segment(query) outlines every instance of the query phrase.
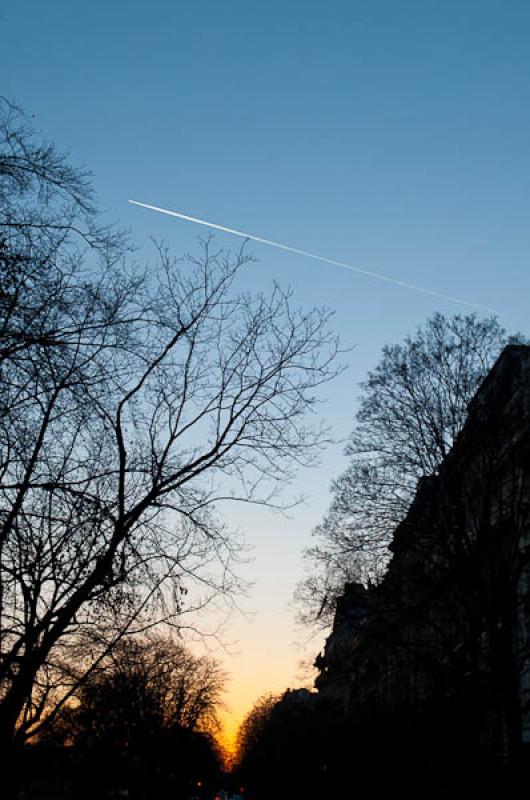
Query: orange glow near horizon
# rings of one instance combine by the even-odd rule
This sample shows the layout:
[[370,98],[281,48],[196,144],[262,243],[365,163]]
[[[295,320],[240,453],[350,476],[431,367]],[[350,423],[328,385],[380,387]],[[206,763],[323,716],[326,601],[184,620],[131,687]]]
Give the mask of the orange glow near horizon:
[[[260,610],[254,617],[234,617],[226,632],[227,641],[236,642],[237,652],[225,653],[220,660],[229,678],[223,698],[225,709],[220,712],[221,730],[217,738],[230,759],[234,757],[238,730],[243,720],[260,698],[266,695],[280,695],[290,688],[312,688],[313,678],[307,669],[301,669],[300,662],[303,658],[311,664],[323,645],[325,633],[313,635],[309,641],[296,646],[297,633],[294,629],[292,619],[287,611],[292,589],[286,577],[284,590],[280,591],[279,576],[280,569],[293,570],[298,558],[297,554],[293,554],[291,559],[284,555],[279,560],[279,555],[261,553],[259,564],[260,579],[254,589],[253,601]],[[257,523],[253,529],[255,537],[261,528]],[[288,543],[288,537],[284,536],[283,541]]]
[[235,755],[238,730],[245,717],[251,710],[260,697],[267,695],[281,695],[289,688],[297,688],[307,682],[296,676],[298,672],[296,658],[294,660],[287,647],[284,651],[278,651],[275,657],[268,660],[257,658],[255,653],[239,657],[231,670],[232,680],[225,695],[226,709],[220,713],[221,729],[217,739],[226,754],[225,759],[230,766]]

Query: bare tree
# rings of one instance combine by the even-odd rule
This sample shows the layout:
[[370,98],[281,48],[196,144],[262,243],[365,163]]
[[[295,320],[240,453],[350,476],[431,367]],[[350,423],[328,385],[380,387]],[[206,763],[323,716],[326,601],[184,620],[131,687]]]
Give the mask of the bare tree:
[[380,363],[361,386],[362,391],[354,429],[346,449],[350,462],[348,468],[332,485],[332,502],[324,519],[313,533],[318,542],[305,553],[312,572],[297,590],[302,619],[311,624],[318,622],[327,626],[332,618],[336,599],[345,583],[351,581],[378,581],[385,572],[388,559],[388,548],[394,529],[405,516],[421,477],[435,475],[466,420],[468,404],[503,346],[518,337],[509,338],[495,317],[480,319],[474,315],[447,317],[437,313],[402,344],[384,347]]
[[274,710],[280,699],[280,695],[269,694],[261,695],[256,701],[241,723],[238,731],[236,743],[236,763],[240,766],[253,756],[253,752],[259,744],[264,733],[269,724]]
[[327,753],[331,736],[335,739],[335,732],[325,728],[327,720],[322,708],[318,706],[317,696],[303,689],[285,691],[281,697],[264,696],[258,700],[243,722],[238,735],[235,771],[238,781],[242,783],[250,795],[259,799],[273,796],[288,797],[310,797],[325,796],[335,788],[331,776],[327,771]]
[[[57,773],[62,762],[62,785],[67,785],[72,796],[100,796],[126,789],[136,797],[148,798],[165,794],[177,797],[189,797],[190,787],[199,781],[208,791],[220,780],[221,754],[216,739],[218,728],[218,712],[226,677],[216,660],[208,656],[196,657],[180,642],[171,637],[151,633],[147,636],[123,638],[76,690],[73,698],[61,710],[27,751],[27,762],[42,752],[48,754],[40,776],[40,783],[48,786],[50,795],[57,791]],[[75,754],[75,768],[68,770],[68,758],[65,753]]]
[[291,294],[275,286],[269,295],[237,295],[233,281],[249,259],[242,250],[233,256],[204,241],[199,255],[178,262],[160,247],[157,264],[142,270],[127,267],[122,237],[98,226],[85,175],[75,170],[51,146],[35,144],[34,137],[10,106],[0,127],[0,225],[2,281],[0,335],[2,382],[0,433],[0,736],[5,745],[34,733],[77,686],[80,662],[88,674],[122,635],[144,629],[158,621],[183,624],[183,613],[236,590],[234,539],[215,512],[221,497],[268,504],[298,465],[313,463],[327,433],[305,419],[317,401],[315,389],[335,374],[336,339],[328,332],[328,310],[293,310]]
[[86,681],[78,686],[71,703],[63,709],[52,725],[52,738],[61,738],[74,743],[91,742],[108,743],[118,750],[146,740],[176,728],[191,731],[215,732],[218,728],[218,712],[222,704],[221,698],[227,676],[211,656],[196,657],[183,645],[168,637],[151,636],[146,638],[125,638],[106,656]]

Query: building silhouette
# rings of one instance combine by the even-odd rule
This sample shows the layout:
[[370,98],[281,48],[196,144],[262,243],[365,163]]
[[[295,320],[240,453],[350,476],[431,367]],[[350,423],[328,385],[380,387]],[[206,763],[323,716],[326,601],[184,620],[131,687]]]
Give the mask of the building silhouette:
[[406,754],[412,765],[452,763],[485,763],[488,759],[498,765],[520,763],[530,739],[530,346],[512,345],[505,348],[471,401],[465,425],[436,474],[421,479],[408,513],[394,532],[390,547],[391,557],[386,575],[377,587],[348,583],[336,606],[333,628],[316,663],[319,673],[315,684],[321,698],[336,706],[344,716],[373,728],[375,747],[382,731],[393,740],[394,751]]

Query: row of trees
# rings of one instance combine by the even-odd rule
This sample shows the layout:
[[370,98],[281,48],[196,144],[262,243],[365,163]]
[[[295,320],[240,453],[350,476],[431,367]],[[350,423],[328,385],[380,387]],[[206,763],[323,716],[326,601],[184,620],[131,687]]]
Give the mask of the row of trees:
[[155,263],[139,266],[123,233],[100,222],[89,177],[35,132],[19,109],[2,98],[0,108],[0,742],[3,754],[41,732],[126,635],[139,634],[160,623],[181,628],[198,624],[193,613],[219,598],[229,599],[240,587],[235,569],[239,544],[218,515],[217,501],[229,499],[268,504],[298,466],[313,463],[328,434],[306,417],[317,401],[317,388],[336,374],[337,341],[328,328],[330,312],[316,308],[305,313],[293,307],[291,294],[275,285],[270,292],[253,296],[237,293],[237,276],[251,258],[242,250],[232,255],[205,239],[196,255],[177,260],[161,245]]

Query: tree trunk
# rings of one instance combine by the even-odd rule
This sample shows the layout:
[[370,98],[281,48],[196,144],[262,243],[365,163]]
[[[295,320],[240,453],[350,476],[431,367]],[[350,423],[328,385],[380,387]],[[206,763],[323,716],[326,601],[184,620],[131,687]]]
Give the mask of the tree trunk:
[[23,749],[21,743],[15,740],[13,736],[6,732],[0,730],[0,748],[2,768],[1,775],[1,796],[7,800],[17,800],[22,773],[22,763]]

